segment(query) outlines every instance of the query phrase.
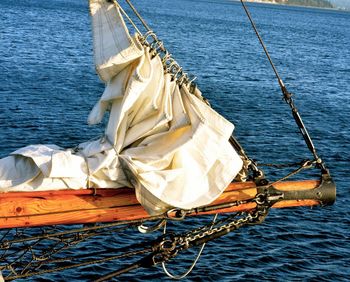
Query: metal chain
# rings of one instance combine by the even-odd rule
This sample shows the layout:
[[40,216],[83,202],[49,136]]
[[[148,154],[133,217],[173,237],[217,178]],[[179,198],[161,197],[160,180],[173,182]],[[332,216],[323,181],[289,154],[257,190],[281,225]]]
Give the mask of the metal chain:
[[244,217],[237,219],[215,228],[210,229],[201,233],[192,236],[191,234],[190,234],[183,238],[179,240],[180,249],[184,248],[185,249],[189,247],[194,244],[197,245],[199,244],[197,243],[203,239],[209,238],[216,234],[220,234],[219,238],[220,237],[241,227],[248,224],[261,223],[263,219],[267,216],[268,212],[268,208],[258,208],[253,212],[248,214]]
[[[207,242],[223,236],[246,225],[251,225],[261,223],[265,218],[269,212],[270,204],[268,198],[267,192],[263,192],[266,194],[259,194],[253,199],[246,201],[249,202],[255,202],[257,205],[253,211],[238,213],[229,216],[225,219],[220,220],[208,225],[195,229],[183,234],[168,233],[155,240],[152,247],[153,252],[140,260],[125,267],[104,276],[95,281],[99,281],[97,282],[107,281],[124,273],[142,267],[149,267],[169,261],[178,255],[178,253],[195,246],[201,245]],[[178,215],[182,219],[184,218],[183,214],[188,215],[188,211],[184,211]]]
[[213,228],[197,234],[190,233],[184,236],[180,235],[176,235],[170,234],[170,238],[164,238],[164,240],[160,242],[152,256],[149,256],[146,264],[140,266],[144,267],[156,265],[170,260],[177,256],[179,252],[190,248],[196,246],[201,245],[207,242],[221,237],[246,225],[251,225],[260,223],[264,220],[268,213],[270,207],[264,206],[266,207],[258,206],[253,212],[249,213],[245,216],[227,223],[218,227]]

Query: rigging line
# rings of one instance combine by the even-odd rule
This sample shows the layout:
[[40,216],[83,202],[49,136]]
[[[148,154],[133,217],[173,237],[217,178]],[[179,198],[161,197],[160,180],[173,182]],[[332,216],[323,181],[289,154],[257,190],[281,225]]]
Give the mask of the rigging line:
[[[70,265],[51,269],[44,270],[32,273],[26,273],[18,275],[10,276],[5,277],[6,281],[9,281],[21,278],[26,278],[35,275],[39,275],[61,271],[73,268],[81,267],[94,264],[101,263],[114,260],[120,258],[122,258],[128,255],[128,253],[124,253],[124,254],[103,258],[80,263]],[[141,254],[149,252],[153,249],[149,248],[147,249],[141,250],[136,254]]]
[[[181,85],[185,84],[194,86],[194,81],[197,77],[190,78],[188,74],[184,72],[184,71],[179,65],[172,57],[168,57],[169,53],[162,42],[151,29],[131,2],[130,0],[124,0],[129,6],[141,23],[146,30],[146,32],[143,36],[142,34],[133,21],[126,12],[120,5],[117,0],[107,0],[110,2],[114,2],[115,6],[119,8],[123,14],[130,22],[143,39],[143,46],[147,41],[147,37],[150,36],[153,38],[153,43],[147,45],[157,54],[164,53],[165,62],[163,61],[164,68],[169,71],[168,64],[170,61],[175,62],[176,68],[175,72],[170,70],[172,77]],[[205,101],[206,101],[204,97],[200,97]],[[190,91],[192,94],[194,92]]]
[[281,88],[284,88],[285,86],[274,64],[270,56],[265,44],[262,39],[251,16],[251,15],[246,6],[244,3],[244,0],[240,0],[241,3],[245,11],[246,15],[247,15],[252,26],[254,30],[257,37],[258,37],[259,41],[262,46],[264,51],[277,78]]
[[[166,262],[162,262],[162,266],[163,270],[167,275],[169,277],[176,280],[180,280],[184,278],[189,274],[190,274],[193,269],[197,263],[205,247],[206,243],[203,243],[195,259],[189,269],[184,273],[180,275],[175,275],[169,272],[166,266]],[[218,214],[215,214],[211,224],[210,229],[211,230],[216,223],[217,217],[218,219]],[[166,232],[166,226],[165,224],[163,234],[167,233]]]
[[[147,31],[148,32],[150,32],[150,37],[151,35],[154,40],[154,41],[158,42],[159,41],[157,37],[152,31],[151,29],[146,22],[139,13],[134,6],[130,1],[131,0],[125,0],[134,13],[140,21],[144,27]],[[165,50],[164,46],[159,46],[159,49],[164,52],[166,52],[166,48]]]
[[[100,263],[101,262],[112,260],[120,258],[124,258],[141,254],[152,251],[155,241],[154,240],[150,241],[146,241],[117,249],[113,251],[119,253],[124,252],[122,254],[106,258],[106,260],[103,259],[90,261],[78,264],[67,265],[64,269],[68,269],[74,267],[78,267],[87,265],[92,264],[96,262]],[[41,261],[42,254],[38,257],[32,252],[32,258],[22,270],[20,274],[13,272],[15,278],[26,277],[35,275],[39,275],[45,273],[54,272],[55,270],[63,270],[62,268],[54,268],[48,272],[48,270],[38,271],[32,271],[38,269],[44,264],[49,264],[55,261],[49,259],[57,252],[54,250],[44,254],[48,258]],[[11,267],[11,269],[15,269],[17,266],[15,263],[21,258],[17,258],[17,259],[3,268],[4,269]],[[91,253],[90,252],[89,257],[95,257],[105,253],[104,251]],[[21,255],[24,256],[27,252],[32,250],[32,246],[29,246],[25,252]],[[81,257],[77,256],[79,257],[66,258],[71,260],[74,259],[85,259],[85,257]],[[65,244],[61,249],[67,249],[70,245]],[[25,272],[25,270],[30,267],[32,268]],[[138,248],[144,248],[140,250],[135,250]],[[12,280],[12,276],[7,276],[10,277]],[[131,251],[130,249],[136,249]],[[38,244],[39,242],[34,243]]]
[[[138,12],[131,2],[129,1],[131,0],[125,0],[130,7],[141,22],[145,28],[148,32],[151,31],[150,27],[148,25]],[[151,34],[151,35],[156,41],[157,37],[156,39],[155,35]]]
[[[184,72],[184,71],[174,59],[174,58],[170,57],[167,61],[167,59],[163,63],[166,70],[169,70],[172,75],[173,79],[174,79],[178,82],[181,81],[181,85],[182,85],[184,81],[186,85],[194,85],[193,81],[197,78],[196,77],[190,78],[187,73]],[[145,40],[147,40],[147,36],[151,36],[156,44],[155,52],[157,53],[159,52],[158,50],[165,54],[163,60],[165,57],[166,59],[169,54],[162,41],[158,39],[156,35],[151,29],[143,18],[137,10],[130,0],[125,0],[125,1],[129,6],[140,21],[146,30],[146,36]],[[177,69],[174,73],[171,69],[167,68],[167,62],[171,61],[176,64],[175,65]],[[202,99],[205,101],[203,97]],[[117,0],[112,0],[115,1]],[[190,92],[193,94],[191,91]]]
[[62,231],[55,233],[50,233],[52,234],[46,233],[46,234],[29,237],[16,239],[8,241],[0,241],[0,248],[2,248],[6,249],[9,244],[11,244],[29,241],[33,241],[39,239],[46,239],[54,237],[62,236],[80,232],[88,231],[92,231],[102,229],[114,227],[122,225],[128,225],[124,227],[127,228],[130,226],[135,226],[143,223],[147,221],[154,221],[164,217],[163,215],[161,216],[155,216],[148,218],[137,220],[127,220],[113,223],[97,225],[97,226],[79,228],[66,231]]
[[138,262],[131,265],[127,267],[114,272],[108,274],[94,281],[95,282],[109,281],[111,279],[124,273],[129,272],[135,269],[142,267],[142,262],[144,261],[138,261]]
[[288,91],[281,78],[270,56],[265,44],[262,39],[258,31],[250,13],[244,3],[244,0],[240,0],[241,3],[255,33],[265,53],[274,72],[276,76],[285,100],[290,106],[292,110],[292,114],[303,137],[308,148],[313,155],[315,160],[317,164],[320,168],[323,174],[329,174],[329,172],[326,168],[324,163],[321,158],[317,155],[316,149],[308,132],[302,120],[300,115],[295,106],[294,102],[292,98],[292,94]]
[[139,35],[142,36],[142,34],[140,30],[138,28],[134,22],[125,11],[121,6],[116,0],[112,0],[112,1],[116,7],[120,9],[120,10],[123,14],[129,21]]
[[178,251],[184,250],[194,246],[202,245],[202,244],[214,239],[218,238],[247,224],[261,223],[262,219],[266,217],[268,209],[269,208],[262,205],[263,209],[257,208],[254,213],[248,213],[246,217],[237,220],[226,224],[217,228],[211,228],[203,233],[192,236],[185,235],[185,237],[179,237],[175,234],[171,234],[170,238],[165,238],[164,235],[154,241],[158,243],[151,248],[153,252],[126,267],[110,273],[94,281],[97,282],[106,281],[122,274],[141,267],[150,267],[173,258],[177,255]]
[[259,163],[259,166],[269,167],[280,168],[286,168],[300,166],[307,160],[304,160],[300,162],[288,163],[280,163],[276,164],[270,163]]
[[240,156],[244,158],[243,162],[247,164],[248,170],[251,170],[253,173],[253,179],[255,180],[262,179],[260,180],[264,179],[265,175],[263,171],[259,168],[258,167],[257,163],[252,159],[250,158],[241,145],[236,138],[232,135],[231,135],[229,139],[230,144],[231,144],[236,151],[240,154]]
[[301,171],[305,169],[308,169],[312,167],[314,163],[308,160],[306,160],[301,164],[299,168],[297,168],[291,172],[289,173],[285,176],[277,180],[270,184],[272,186],[273,186],[278,183],[284,181],[293,176],[297,174]]

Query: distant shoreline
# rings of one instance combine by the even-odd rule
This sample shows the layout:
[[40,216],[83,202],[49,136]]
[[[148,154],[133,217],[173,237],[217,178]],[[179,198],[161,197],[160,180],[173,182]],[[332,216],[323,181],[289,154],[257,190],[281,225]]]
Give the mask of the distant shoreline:
[[[311,8],[315,9],[330,10],[337,11],[350,12],[350,9],[348,9],[340,7],[324,7],[316,6],[304,5],[286,4],[288,3],[275,2],[274,0],[270,1],[262,0],[244,0],[244,2],[255,3],[260,4],[277,5],[295,7]],[[233,1],[240,2],[240,0],[231,0]]]

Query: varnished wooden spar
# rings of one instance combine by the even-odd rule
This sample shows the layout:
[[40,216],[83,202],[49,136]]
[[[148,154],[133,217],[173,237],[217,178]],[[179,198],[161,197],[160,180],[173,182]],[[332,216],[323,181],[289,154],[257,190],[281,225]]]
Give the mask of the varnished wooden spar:
[[[89,189],[79,190],[42,191],[28,192],[16,192],[0,193],[0,228],[28,227],[50,225],[107,222],[112,222],[148,218],[149,216],[142,206],[138,203],[133,189],[123,188],[117,189],[97,189],[97,194],[94,196],[94,190]],[[236,201],[248,200],[254,198],[258,192],[256,185],[252,182],[244,183],[231,183],[224,192],[212,205],[224,204]],[[311,191],[320,186],[321,181],[315,180],[306,180],[304,181],[282,182],[274,185],[274,188],[286,192]],[[280,208],[302,206],[312,206],[321,204],[321,199],[310,199],[310,197],[294,199],[294,195],[291,200],[281,200],[273,205],[274,208]],[[205,212],[205,214],[235,212],[253,209],[256,205],[255,202],[213,211]]]

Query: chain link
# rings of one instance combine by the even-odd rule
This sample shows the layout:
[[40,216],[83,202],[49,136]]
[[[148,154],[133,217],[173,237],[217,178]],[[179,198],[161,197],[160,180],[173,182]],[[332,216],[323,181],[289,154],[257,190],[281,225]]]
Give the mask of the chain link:
[[[168,234],[168,236],[163,239],[155,249],[153,259],[153,264],[163,263],[175,257],[179,252],[207,242],[213,240],[247,225],[259,224],[264,220],[268,213],[270,207],[268,203],[268,198],[266,194],[264,198],[259,193],[255,198],[248,201],[257,203],[257,207],[253,211],[237,213],[228,217],[229,221],[226,219],[219,221],[210,225],[203,226],[181,235]],[[222,224],[215,227],[213,226],[219,224]]]
[[179,242],[180,246],[186,247],[191,246],[191,243],[195,242],[201,239],[208,237],[208,238],[216,234],[222,233],[226,230],[225,234],[230,232],[236,230],[241,227],[248,224],[261,223],[261,219],[262,215],[265,218],[268,212],[267,209],[257,209],[252,213],[247,213],[247,215],[246,216],[230,222],[228,223],[215,228],[210,229],[201,233],[194,235],[193,236],[189,235],[184,238]]

